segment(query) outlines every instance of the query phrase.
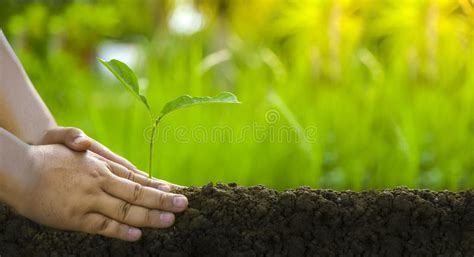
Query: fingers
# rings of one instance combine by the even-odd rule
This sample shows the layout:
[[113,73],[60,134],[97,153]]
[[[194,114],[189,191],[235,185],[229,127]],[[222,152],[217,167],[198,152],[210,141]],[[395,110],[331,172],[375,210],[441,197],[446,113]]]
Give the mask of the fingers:
[[[184,187],[167,181],[155,178],[152,177],[151,179],[150,186],[165,191],[169,191],[172,189],[177,189],[182,188]],[[137,169],[138,168],[133,168],[132,171],[137,174],[143,176],[141,177],[149,178],[149,175],[146,173]],[[166,185],[167,189],[164,189]]]
[[144,227],[165,228],[170,226],[174,223],[175,217],[173,213],[157,210],[153,210],[132,204],[126,201],[119,199],[107,194],[102,194],[95,211],[121,223],[123,223],[135,227]]
[[[156,188],[159,186],[165,186],[169,189],[163,191],[169,191],[172,189],[179,189],[184,187],[167,181],[165,180],[154,178],[152,176],[151,181],[151,185]],[[134,172],[139,174],[147,178],[148,178],[148,174],[145,173],[136,169],[135,168]],[[164,189],[158,188],[161,190],[163,190]],[[143,174],[145,175],[142,175]]]
[[120,164],[132,170],[136,170],[134,165],[124,158],[114,153],[106,147],[95,140],[88,137],[80,129],[72,127],[58,127],[48,130],[41,140],[40,144],[63,144],[67,146],[72,150],[77,151],[84,151],[89,150],[105,158]]
[[[122,177],[131,179],[143,185],[159,189],[163,191],[169,191],[172,189],[176,189],[182,187],[163,180],[153,179],[149,179],[147,174],[139,170],[130,162],[124,158],[114,153],[109,149],[95,140],[90,138],[78,128],[68,127],[59,127],[48,130],[41,140],[40,144],[63,144],[72,150],[77,151],[84,151],[88,150],[96,154],[101,160],[105,161],[112,166],[111,162],[120,165],[114,165],[115,174]],[[128,174],[131,169],[137,176]],[[125,167],[127,171],[126,171],[118,167]]]
[[103,161],[107,163],[109,167],[112,172],[113,173],[118,176],[140,184],[144,186],[155,188],[167,192],[171,190],[170,186],[164,183],[149,178],[140,174],[138,174],[129,170],[123,166],[116,163],[112,161],[106,159],[102,159]]
[[59,127],[48,130],[41,140],[40,144],[63,144],[67,146],[72,150],[77,151],[86,151],[92,144],[92,140],[85,135],[81,130],[77,128],[67,127]]
[[119,164],[131,170],[135,170],[136,168],[133,164],[126,159],[116,154],[109,149],[105,146],[93,139],[91,139],[91,145],[89,148],[89,150],[109,160]]
[[86,215],[84,220],[85,226],[85,232],[89,233],[102,235],[107,237],[114,238],[127,241],[136,241],[141,237],[142,233],[140,229],[121,223],[106,216],[99,214],[95,213],[91,213]]
[[[96,141],[92,139],[92,145],[89,150],[104,158],[103,160],[107,162],[107,163],[114,168],[121,165],[127,169],[127,173],[120,168],[117,168],[117,173],[113,172],[117,175],[121,177],[127,178],[130,176],[135,179],[131,179],[131,180],[146,186],[157,188],[163,191],[169,191],[172,189],[178,189],[183,187],[164,180],[153,178],[150,179],[147,173],[144,172],[137,169],[134,165],[124,158],[114,153],[106,147]],[[130,170],[138,176],[133,176],[128,174]],[[111,163],[118,164],[120,165],[114,165]]]
[[160,179],[152,178],[153,181],[156,181],[157,184],[163,184],[167,185],[172,189],[177,189],[184,188],[183,186],[172,183],[165,180]]
[[157,209],[174,212],[180,212],[187,208],[188,202],[186,196],[175,194],[165,192],[139,184],[124,178],[115,176],[110,176],[110,179],[103,185],[103,189],[106,193],[130,203],[148,208]]

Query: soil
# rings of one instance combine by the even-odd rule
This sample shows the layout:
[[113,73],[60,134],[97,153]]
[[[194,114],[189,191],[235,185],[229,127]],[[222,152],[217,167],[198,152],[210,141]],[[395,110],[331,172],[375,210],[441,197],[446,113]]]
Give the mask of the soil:
[[214,186],[210,184],[201,188],[193,187],[181,190],[189,198],[190,208],[177,217],[175,226],[167,230],[145,229],[141,241],[130,243],[82,233],[56,231],[37,224],[17,215],[8,207],[0,205],[0,256],[153,256],[168,257],[213,256],[245,257],[268,256],[368,256],[412,256],[421,257],[425,256],[474,257],[474,191],[458,192],[435,192],[427,190],[412,190],[401,188],[390,190],[361,192],[322,190],[303,188],[279,192],[261,186],[249,187],[240,187],[234,184]]

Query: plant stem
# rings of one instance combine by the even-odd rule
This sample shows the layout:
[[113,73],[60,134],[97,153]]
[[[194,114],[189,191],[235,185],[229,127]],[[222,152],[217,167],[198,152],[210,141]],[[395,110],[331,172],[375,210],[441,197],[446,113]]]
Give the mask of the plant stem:
[[160,117],[154,121],[153,124],[152,131],[149,144],[149,158],[148,173],[150,179],[152,176],[152,171],[153,153],[153,147],[154,141],[161,117]]

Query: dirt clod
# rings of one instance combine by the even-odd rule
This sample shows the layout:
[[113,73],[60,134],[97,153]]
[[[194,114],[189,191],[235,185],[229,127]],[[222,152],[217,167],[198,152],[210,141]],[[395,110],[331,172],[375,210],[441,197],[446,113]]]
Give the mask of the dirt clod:
[[387,256],[474,256],[474,191],[456,193],[447,191],[439,192],[401,188],[377,192],[373,191],[357,193],[348,191],[314,190],[306,187],[280,192],[259,186],[244,188],[232,183],[228,185],[208,185],[184,189],[180,192],[189,198],[190,208],[185,212],[177,215],[175,226],[166,230],[144,229],[143,238],[134,244],[82,233],[64,232],[44,227],[19,216],[6,206],[0,204],[0,256],[158,256],[162,257],[225,256],[235,257],[246,256]]

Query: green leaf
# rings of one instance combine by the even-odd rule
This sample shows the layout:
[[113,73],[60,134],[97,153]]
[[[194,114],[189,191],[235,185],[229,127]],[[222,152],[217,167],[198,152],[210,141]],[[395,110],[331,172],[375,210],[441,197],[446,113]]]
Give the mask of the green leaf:
[[160,118],[161,118],[169,113],[174,111],[180,109],[196,105],[212,103],[221,103],[238,104],[240,103],[235,95],[229,92],[222,92],[216,96],[212,97],[207,96],[203,97],[194,97],[187,95],[180,96],[169,102],[165,104],[160,114]]
[[144,104],[149,111],[151,111],[147,100],[145,96],[141,95],[139,92],[139,87],[138,80],[135,74],[132,69],[128,67],[125,63],[115,59],[109,60],[111,61],[106,61],[98,57],[99,62],[105,66],[121,83],[124,87],[130,91],[136,98]]

